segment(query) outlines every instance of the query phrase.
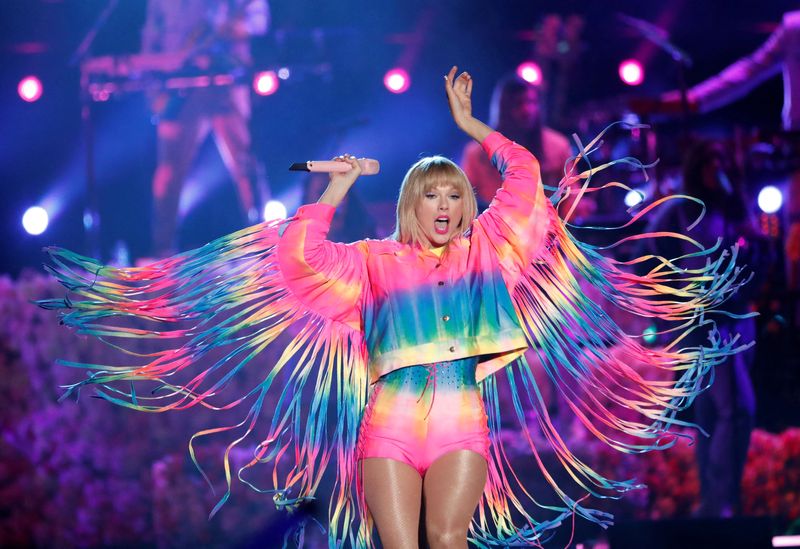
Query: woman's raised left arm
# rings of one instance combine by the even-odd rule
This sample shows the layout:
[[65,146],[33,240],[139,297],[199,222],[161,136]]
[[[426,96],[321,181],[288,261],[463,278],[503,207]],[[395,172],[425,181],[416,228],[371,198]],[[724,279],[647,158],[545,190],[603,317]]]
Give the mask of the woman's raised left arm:
[[457,126],[468,135],[479,143],[483,142],[486,137],[492,133],[492,129],[472,115],[471,95],[473,83],[471,76],[465,71],[456,78],[457,67],[453,66],[445,77],[445,88],[452,117]]

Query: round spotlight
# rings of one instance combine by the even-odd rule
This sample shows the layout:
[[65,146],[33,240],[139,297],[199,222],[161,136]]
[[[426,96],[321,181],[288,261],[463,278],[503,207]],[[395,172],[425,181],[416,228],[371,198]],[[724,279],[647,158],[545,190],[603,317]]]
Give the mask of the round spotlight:
[[42,96],[43,88],[41,81],[36,76],[27,76],[19,82],[17,90],[20,97],[27,102],[35,102]]
[[96,226],[98,221],[97,214],[87,209],[88,210],[84,211],[82,219],[85,230],[92,230]]
[[533,85],[540,85],[542,81],[542,71],[538,64],[532,61],[527,61],[517,65],[516,74],[522,79]]
[[776,187],[771,185],[765,187],[759,192],[757,200],[759,208],[765,213],[770,214],[776,213],[782,207],[783,199],[782,192]]
[[391,92],[397,94],[403,93],[409,89],[410,85],[410,78],[408,72],[401,68],[395,68],[388,71],[385,75],[383,81],[385,87]]
[[287,67],[282,67],[278,70],[277,74],[278,78],[282,80],[288,80],[291,75],[291,70]]
[[644,69],[642,65],[639,61],[633,59],[629,59],[621,62],[618,68],[618,73],[621,80],[626,84],[632,86],[639,86],[644,80]]
[[279,86],[279,79],[277,74],[273,71],[263,71],[256,74],[253,81],[253,90],[259,95],[266,96],[274,94],[277,90]]
[[46,210],[38,205],[27,209],[22,218],[22,224],[26,232],[32,235],[40,235],[47,229],[49,222],[49,216]]
[[631,208],[641,203],[645,198],[645,193],[641,190],[632,189],[627,192],[624,199],[624,202],[627,207]]
[[275,200],[271,200],[266,203],[263,212],[263,217],[264,221],[269,221],[283,219],[287,218],[287,210],[285,206],[282,202]]

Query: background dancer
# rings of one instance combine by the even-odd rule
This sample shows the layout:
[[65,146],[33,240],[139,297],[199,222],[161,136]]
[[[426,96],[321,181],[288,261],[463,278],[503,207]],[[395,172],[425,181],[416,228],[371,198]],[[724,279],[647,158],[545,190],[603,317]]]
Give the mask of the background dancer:
[[250,92],[247,71],[252,64],[249,41],[252,36],[266,34],[269,21],[269,12],[266,0],[149,0],[146,23],[142,31],[142,53],[182,55],[185,59],[183,70],[189,75],[225,73],[244,80],[233,84],[186,89],[176,92],[160,93],[152,98],[151,104],[157,124],[157,147],[158,163],[153,179],[153,208],[152,251],[158,257],[165,257],[176,251],[176,231],[179,219],[178,206],[182,187],[198,150],[207,135],[212,132],[221,157],[237,189],[243,217],[250,223],[258,221],[258,207],[252,184],[255,171],[255,161],[250,152]]

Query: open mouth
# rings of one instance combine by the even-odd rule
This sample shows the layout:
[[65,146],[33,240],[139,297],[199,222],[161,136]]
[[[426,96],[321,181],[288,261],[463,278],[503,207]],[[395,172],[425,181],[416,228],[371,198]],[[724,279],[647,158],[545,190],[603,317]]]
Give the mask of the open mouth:
[[434,224],[434,229],[437,234],[444,235],[448,234],[449,226],[450,221],[448,216],[440,216],[435,219]]

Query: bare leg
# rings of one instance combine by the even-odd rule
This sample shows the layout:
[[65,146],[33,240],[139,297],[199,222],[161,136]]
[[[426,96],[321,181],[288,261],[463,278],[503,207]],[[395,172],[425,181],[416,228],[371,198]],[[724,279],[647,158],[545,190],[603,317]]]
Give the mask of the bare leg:
[[257,214],[250,175],[253,170],[253,161],[250,155],[250,136],[246,118],[237,113],[229,113],[215,116],[212,121],[216,144],[221,157],[237,188],[242,210],[250,223],[258,220],[251,217]]
[[385,549],[417,549],[422,490],[422,480],[417,470],[407,464],[389,458],[367,458],[362,461],[362,475],[366,504],[375,522],[382,545]]
[[425,520],[428,542],[433,549],[467,548],[466,537],[470,522],[484,490],[487,474],[487,462],[480,454],[469,450],[460,450],[445,454],[434,462],[426,473],[423,486],[426,514]]
[[796,171],[790,176],[789,188],[788,207],[789,227],[786,233],[785,250],[786,255],[787,285],[789,290],[796,290],[800,289],[800,171]]
[[153,224],[153,253],[158,257],[163,257],[174,253],[179,201],[184,179],[188,173],[204,132],[200,118],[189,112],[184,114],[177,120],[162,120],[157,127],[158,153],[158,163],[153,180],[153,197],[154,201]]

